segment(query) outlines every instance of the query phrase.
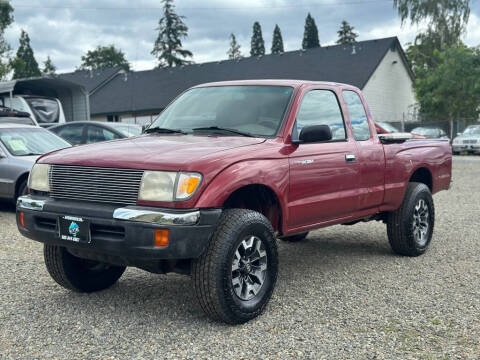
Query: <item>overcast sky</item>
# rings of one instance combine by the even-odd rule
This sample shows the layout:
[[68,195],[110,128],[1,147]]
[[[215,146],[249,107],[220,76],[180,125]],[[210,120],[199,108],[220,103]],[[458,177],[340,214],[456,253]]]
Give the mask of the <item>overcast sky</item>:
[[[363,40],[393,36],[398,36],[402,45],[414,39],[418,28],[405,24],[402,28],[391,0],[185,0],[176,0],[176,13],[186,16],[185,21],[189,28],[189,37],[184,42],[184,47],[193,52],[195,63],[225,59],[229,43],[229,34],[233,32],[240,43],[243,55],[249,54],[253,21],[260,21],[268,54],[270,50],[273,29],[276,23],[280,26],[286,51],[300,49],[306,14],[310,11],[319,29],[321,45],[331,45],[336,41],[339,24],[344,19],[354,26],[359,34],[358,40]],[[161,0],[12,0],[15,21],[6,32],[6,37],[15,52],[21,29],[25,29],[29,34],[37,61],[41,64],[49,54],[60,72],[71,71],[79,66],[81,55],[99,45],[113,44],[124,51],[135,70],[149,69],[157,65],[150,52],[156,37],[156,28],[161,12]],[[464,40],[469,46],[480,46],[480,1],[474,0],[468,28]]]

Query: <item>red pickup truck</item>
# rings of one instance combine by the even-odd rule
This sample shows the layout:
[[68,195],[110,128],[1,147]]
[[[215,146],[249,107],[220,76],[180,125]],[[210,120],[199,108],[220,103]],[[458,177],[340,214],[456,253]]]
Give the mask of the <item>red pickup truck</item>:
[[434,207],[432,194],[449,188],[451,179],[451,147],[448,141],[411,139],[409,134],[378,134],[360,89],[345,84],[286,80],[254,80],[204,84],[187,90],[168,106],[143,135],[132,138],[75,147],[50,153],[40,158],[32,169],[29,180],[29,195],[20,197],[17,204],[17,222],[19,230],[24,236],[44,243],[44,256],[47,269],[54,280],[65,288],[81,292],[92,292],[107,288],[119,279],[127,266],[133,266],[155,273],[177,272],[191,275],[195,291],[202,309],[212,318],[229,323],[242,323],[259,315],[267,305],[277,280],[278,262],[276,239],[294,242],[303,240],[309,231],[331,225],[376,220],[386,223],[388,239],[395,254],[418,256],[425,252],[431,240],[434,226]]

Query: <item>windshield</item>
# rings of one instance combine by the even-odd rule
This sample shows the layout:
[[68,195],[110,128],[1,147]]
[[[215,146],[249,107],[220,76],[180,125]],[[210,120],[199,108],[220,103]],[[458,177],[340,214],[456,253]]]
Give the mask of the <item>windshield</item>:
[[384,122],[377,122],[383,129],[389,132],[399,132],[399,130],[394,127],[394,126]]
[[480,126],[470,126],[466,128],[463,133],[465,135],[480,135]]
[[57,123],[59,120],[59,116],[60,110],[58,102],[55,99],[41,98],[26,97],[25,99],[30,106],[36,118],[38,123]]
[[128,137],[140,135],[142,132],[142,127],[137,125],[130,124],[114,123],[109,123],[109,125],[116,129]]
[[437,136],[439,135],[439,131],[437,129],[429,128],[418,127],[418,128],[413,129],[411,132],[415,134],[426,136]]
[[[149,128],[161,128],[181,130],[188,133],[193,132],[198,128],[206,128],[213,127],[217,129],[201,129],[201,131],[219,131],[218,128],[229,129],[260,137],[268,137],[276,134],[280,126],[293,91],[293,87],[279,86],[221,86],[217,87],[208,87],[191,89],[180,96],[177,100],[164,110]],[[237,136],[241,135],[225,131],[222,135]]]
[[70,144],[47,130],[37,127],[33,128],[6,128],[0,129],[0,140],[10,153],[15,156],[41,155],[45,153],[63,148],[69,147]]

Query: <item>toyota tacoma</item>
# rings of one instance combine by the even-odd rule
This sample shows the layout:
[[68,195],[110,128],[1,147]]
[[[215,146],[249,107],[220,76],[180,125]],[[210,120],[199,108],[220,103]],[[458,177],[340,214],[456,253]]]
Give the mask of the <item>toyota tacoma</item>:
[[31,171],[28,184],[29,194],[19,198],[17,204],[17,222],[19,231],[28,238],[44,243],[44,260],[51,277],[64,288],[79,292],[92,292],[108,288],[118,280],[129,265],[158,274],[173,272],[191,275],[194,290],[202,309],[212,318],[229,323],[243,323],[262,313],[274,291],[279,266],[276,239],[293,242],[304,240],[309,231],[336,224],[350,225],[362,221],[378,220],[386,223],[387,237],[394,253],[406,256],[423,255],[431,241],[434,227],[434,205],[432,194],[449,188],[451,180],[452,152],[448,141],[413,139],[411,134],[399,133],[377,134],[371,114],[360,90],[352,86],[334,83],[287,80],[251,80],[203,84],[187,90],[169,105],[142,135],[131,138],[64,149],[40,157]]

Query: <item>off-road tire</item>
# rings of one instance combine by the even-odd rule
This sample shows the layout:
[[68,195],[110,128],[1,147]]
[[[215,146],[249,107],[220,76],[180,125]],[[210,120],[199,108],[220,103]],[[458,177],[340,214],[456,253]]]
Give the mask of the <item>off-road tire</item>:
[[[389,213],[387,219],[387,231],[389,242],[393,251],[400,255],[415,257],[423,254],[427,249],[432,237],[435,217],[433,199],[429,188],[423,183],[412,182],[408,184],[402,204],[398,210]],[[423,200],[428,209],[428,229],[423,243],[416,239],[414,231],[414,212],[416,207],[420,200]]]
[[309,233],[308,232],[304,232],[304,233],[297,234],[289,236],[281,237],[280,236],[280,240],[288,242],[299,242],[305,240]]
[[44,244],[44,258],[46,267],[50,275],[58,284],[67,289],[79,292],[93,292],[105,289],[113,285],[122,275],[126,268],[122,266],[109,265],[94,261],[82,259],[70,254],[66,248],[61,246]]
[[[210,317],[215,320],[231,324],[237,324],[246,322],[260,315],[265,309],[272,295],[276,282],[278,270],[278,257],[276,241],[272,226],[265,216],[257,212],[244,209],[227,209],[222,214],[215,232],[202,256],[192,262],[192,278],[195,292],[202,309]],[[232,270],[233,258],[237,249],[245,238],[253,235],[262,241],[267,257],[267,268],[263,284],[257,294],[251,300],[243,300],[236,294],[232,280]]]

